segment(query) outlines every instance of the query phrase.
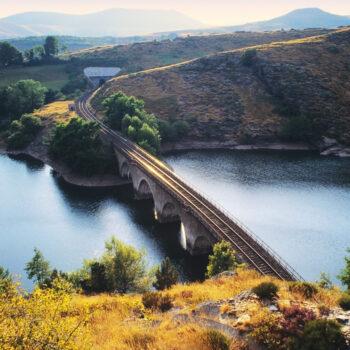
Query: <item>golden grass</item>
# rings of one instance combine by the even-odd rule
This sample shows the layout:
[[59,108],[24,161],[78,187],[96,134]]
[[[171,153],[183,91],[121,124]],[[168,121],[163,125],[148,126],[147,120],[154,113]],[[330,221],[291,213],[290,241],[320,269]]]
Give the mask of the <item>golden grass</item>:
[[[202,343],[202,330],[198,324],[185,324],[172,320],[173,312],[163,313],[156,311],[145,310],[142,304],[141,295],[133,294],[123,296],[102,294],[95,296],[75,296],[73,301],[77,309],[88,308],[92,314],[91,332],[94,348],[103,350],[146,349],[165,350],[169,349],[180,350],[197,349],[200,343],[201,349],[207,349]],[[320,290],[310,301],[302,295],[290,291],[288,282],[284,282],[271,277],[265,277],[252,270],[241,270],[236,277],[223,277],[217,280],[207,280],[202,283],[177,284],[167,291],[173,298],[175,307],[181,308],[181,313],[191,315],[192,310],[200,303],[209,300],[217,301],[234,297],[243,291],[250,289],[263,282],[272,281],[279,286],[278,298],[281,309],[295,305],[312,305],[316,308],[323,305],[329,308],[335,307],[341,294],[340,289],[328,290]],[[242,316],[240,323],[234,325],[243,330],[250,329],[256,320],[265,312],[263,307],[257,302],[247,303],[246,310],[236,316]],[[221,312],[230,312],[230,305],[222,305]],[[232,349],[239,349],[239,343],[232,344]]]
[[32,114],[38,117],[45,118],[53,117],[56,121],[61,121],[71,117],[76,114],[73,112],[69,111],[68,106],[70,104],[75,102],[73,101],[57,101],[59,102],[54,102],[44,106],[38,110],[37,110]]

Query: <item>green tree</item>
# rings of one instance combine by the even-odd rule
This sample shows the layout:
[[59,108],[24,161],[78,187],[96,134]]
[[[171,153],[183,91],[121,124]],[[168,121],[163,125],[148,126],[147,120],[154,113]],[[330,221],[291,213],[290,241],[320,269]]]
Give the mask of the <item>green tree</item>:
[[44,48],[46,57],[52,57],[58,54],[59,50],[59,39],[55,36],[47,36],[45,40]]
[[51,276],[50,266],[48,261],[45,260],[43,254],[36,248],[34,248],[34,255],[31,261],[29,261],[26,265],[25,270],[27,274],[28,279],[32,279],[37,283],[39,287],[41,287],[45,280],[49,279]]
[[130,292],[141,292],[149,289],[150,281],[146,267],[145,256],[145,250],[139,251],[132,247],[124,244],[113,236],[105,245],[105,252],[103,256],[102,261],[105,267],[106,276],[108,281],[110,290],[115,291],[122,294]]
[[33,48],[29,49],[26,49],[24,52],[24,57],[28,62],[32,62],[34,60],[34,56],[35,56]]
[[160,266],[158,266],[156,272],[155,271],[156,280],[153,284],[154,287],[158,290],[162,290],[170,288],[170,287],[178,282],[178,277],[179,277],[178,273],[175,268],[171,263],[169,258],[167,256],[162,262]]
[[9,86],[6,90],[6,106],[8,113],[12,119],[16,119],[26,113],[32,113],[35,109],[39,108],[43,105],[45,100],[45,96],[47,89],[41,85],[41,83],[30,79],[28,80],[21,80]]
[[[342,284],[346,286],[348,291],[350,292],[350,255],[349,257],[345,257],[345,261],[346,265],[345,267],[337,277],[341,282]],[[348,247],[347,252],[350,253],[350,248],[349,249]]]
[[10,66],[12,65],[21,64],[23,61],[23,57],[20,51],[14,46],[10,43],[6,41],[4,42],[0,42],[0,64],[4,67]]
[[43,46],[41,45],[36,45],[33,47],[34,57],[35,59],[42,60],[40,59],[44,58],[45,54],[45,50]]
[[117,130],[121,130],[121,126],[122,120],[127,114],[130,116],[140,116],[141,112],[144,108],[144,102],[135,98],[134,96],[128,97],[121,91],[120,91],[104,100],[102,104],[104,107],[104,113],[106,117],[107,122],[110,127]]
[[42,124],[41,119],[37,117],[33,117],[32,115],[28,114],[23,114],[20,120],[16,120],[12,122],[11,127],[12,134],[8,137],[7,141],[9,149],[20,149],[25,147],[31,143],[35,138],[37,134],[42,128]]
[[244,51],[241,57],[241,61],[243,65],[248,66],[252,66],[255,60],[256,60],[257,55],[257,51],[255,48],[251,48]]
[[111,151],[103,146],[99,133],[99,125],[95,122],[89,122],[77,117],[73,117],[67,122],[63,122],[59,123],[53,128],[50,140],[48,142],[48,153],[51,158],[63,161],[71,170],[82,175],[89,176],[95,173],[103,173],[115,171],[115,159]]
[[291,141],[309,141],[313,136],[312,128],[312,124],[310,120],[304,116],[292,116],[285,125],[282,130],[281,135],[284,139]]
[[225,241],[214,244],[213,255],[209,255],[209,263],[207,267],[207,272],[206,274],[209,279],[219,273],[226,271],[231,271],[235,270],[238,266],[235,256],[235,251],[231,247],[230,243]]
[[11,283],[11,279],[9,271],[4,269],[1,265],[0,268],[0,294],[6,291],[7,290]]

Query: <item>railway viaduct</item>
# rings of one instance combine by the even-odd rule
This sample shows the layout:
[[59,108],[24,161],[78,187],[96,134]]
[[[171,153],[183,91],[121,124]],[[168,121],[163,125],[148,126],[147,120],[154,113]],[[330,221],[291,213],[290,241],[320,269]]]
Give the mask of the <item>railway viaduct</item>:
[[190,207],[184,202],[177,200],[176,196],[158,181],[151,176],[140,169],[136,163],[130,161],[115,148],[115,152],[118,160],[119,168],[119,173],[121,177],[130,179],[132,183],[136,200],[149,199],[153,199],[154,203],[154,207],[155,217],[159,223],[181,222],[181,227],[182,233],[185,238],[184,247],[191,255],[209,254],[213,245],[219,240],[214,236],[201,223],[198,219],[191,214]]
[[112,143],[118,162],[120,177],[131,179],[136,199],[154,199],[155,216],[159,222],[163,223],[179,221],[184,239],[184,247],[191,255],[198,255],[208,253],[216,242],[224,240],[230,243],[239,261],[245,263],[248,267],[256,270],[265,275],[271,275],[283,280],[302,280],[302,277],[262,240],[224,210],[203,195],[175,173],[169,166],[140,147],[105,125],[99,120],[90,108],[88,103],[91,93],[87,93],[76,101],[76,111],[83,119],[95,121],[100,125],[101,133],[106,140]]

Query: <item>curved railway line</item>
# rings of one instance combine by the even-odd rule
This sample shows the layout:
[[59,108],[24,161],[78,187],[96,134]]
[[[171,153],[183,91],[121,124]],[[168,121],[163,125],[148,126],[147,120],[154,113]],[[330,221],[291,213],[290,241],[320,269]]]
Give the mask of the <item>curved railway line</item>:
[[83,95],[76,103],[77,113],[82,117],[87,120],[98,122],[102,133],[129,161],[137,166],[150,177],[159,185],[190,211],[218,240],[223,240],[228,241],[242,258],[244,262],[264,275],[271,275],[283,280],[303,280],[300,275],[259,238],[221,209],[178,176],[166,164],[150,154],[134,143],[109,128],[104,124],[90,111],[87,103],[92,92]]

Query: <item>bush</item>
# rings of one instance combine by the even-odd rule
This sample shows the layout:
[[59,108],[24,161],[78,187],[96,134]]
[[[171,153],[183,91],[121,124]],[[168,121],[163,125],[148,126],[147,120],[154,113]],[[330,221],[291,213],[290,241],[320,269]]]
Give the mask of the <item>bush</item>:
[[238,266],[235,257],[235,252],[229,243],[225,241],[214,244],[213,255],[209,255],[209,263],[207,267],[207,271],[206,276],[210,278],[222,272],[227,271],[231,271],[235,270]]
[[314,137],[312,127],[312,123],[309,119],[304,116],[292,116],[287,122],[282,129],[281,133],[281,137],[286,140],[291,141],[310,141],[310,139]]
[[205,349],[212,350],[229,350],[230,346],[230,340],[224,335],[220,332],[216,330],[207,330],[202,332],[201,336],[203,345],[204,345]]
[[341,326],[337,322],[333,320],[320,319],[318,320],[312,320],[306,323],[304,329],[300,338],[291,340],[288,345],[290,350],[337,350],[341,349],[345,347],[345,340],[343,335],[341,331]]
[[146,292],[142,297],[142,302],[145,307],[145,308],[153,310],[159,310],[163,312],[165,312],[169,310],[173,307],[173,301],[169,294],[162,295],[158,292]]
[[145,308],[154,310],[158,309],[160,302],[161,295],[157,292],[148,292],[142,295],[142,302],[145,307]]
[[17,120],[13,121],[11,125],[12,134],[8,137],[7,141],[9,149],[20,149],[24,148],[30,144],[35,138],[38,133],[42,127],[42,123],[40,118],[34,117],[28,114],[24,114],[19,121]]
[[159,307],[159,309],[163,312],[165,312],[169,310],[173,307],[173,301],[169,294],[166,294],[160,298]]
[[241,61],[243,65],[248,66],[249,66],[253,65],[255,58],[256,60],[257,54],[257,50],[253,48],[252,49],[248,49],[244,51],[241,57]]
[[291,282],[289,286],[290,291],[295,292],[302,294],[305,298],[312,298],[318,291],[318,289],[316,285],[312,283],[306,282]]
[[271,299],[277,295],[278,287],[272,282],[264,282],[253,288],[253,292],[261,299]]
[[317,318],[314,312],[305,308],[301,308],[297,306],[294,306],[283,311],[283,319],[281,323],[281,326],[286,337],[299,337],[302,333],[306,323]]
[[350,310],[350,296],[349,294],[344,294],[340,299],[339,301],[339,305],[343,310],[348,311]]
[[116,165],[115,158],[112,151],[105,147],[103,145],[99,135],[99,125],[95,122],[88,122],[74,116],[69,122],[62,122],[57,124],[52,131],[51,138],[48,143],[48,150],[49,156],[53,159],[62,161],[74,172],[82,175],[89,176],[95,173],[113,173],[116,169]]

